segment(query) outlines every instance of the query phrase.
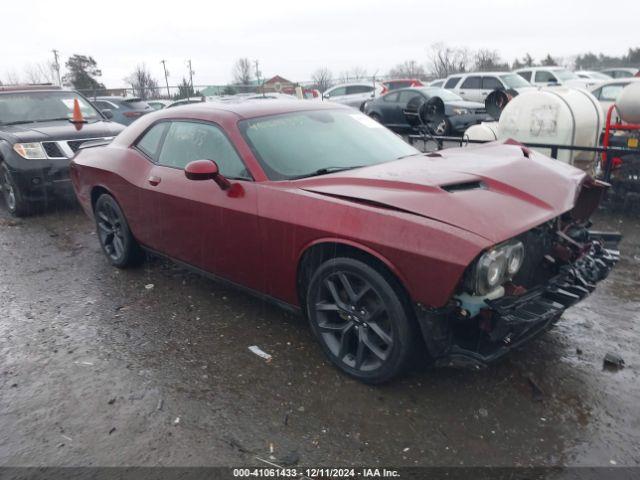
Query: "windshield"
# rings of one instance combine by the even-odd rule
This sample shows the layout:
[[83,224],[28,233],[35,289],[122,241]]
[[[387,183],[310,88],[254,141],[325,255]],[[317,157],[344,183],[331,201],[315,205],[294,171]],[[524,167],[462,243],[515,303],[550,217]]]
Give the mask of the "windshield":
[[552,70],[553,74],[559,79],[564,81],[566,80],[570,80],[579,78],[577,75],[572,72],[565,70]]
[[40,122],[50,120],[61,120],[70,119],[73,113],[74,99],[78,99],[82,114],[85,119],[101,119],[100,115],[84,98],[73,92],[63,91],[48,91],[46,92],[26,92],[6,93],[0,94],[0,124]]
[[506,75],[501,75],[500,77],[506,85],[510,88],[521,88],[533,86],[518,74],[508,74]]
[[464,100],[460,96],[448,90],[442,88],[434,87],[429,87],[421,89],[428,97],[437,97],[442,98],[443,102],[458,101]]
[[240,129],[269,178],[273,180],[291,179],[304,176],[312,176],[322,169],[337,170],[344,168],[367,166],[387,162],[402,157],[421,153],[397,136],[367,116],[355,111],[329,110],[292,113],[258,118],[243,121],[239,123]]

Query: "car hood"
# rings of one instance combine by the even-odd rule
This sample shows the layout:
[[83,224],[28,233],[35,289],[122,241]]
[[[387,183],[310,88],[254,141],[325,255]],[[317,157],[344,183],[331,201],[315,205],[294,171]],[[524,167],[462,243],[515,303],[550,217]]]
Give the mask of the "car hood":
[[416,215],[448,224],[483,237],[494,243],[499,243],[545,222],[573,208],[579,189],[586,176],[582,171],[517,145],[495,142],[477,147],[450,149],[435,154],[419,155],[378,165],[296,181],[300,188],[308,192],[335,197],[354,202]]
[[26,124],[2,126],[0,129],[5,133],[9,134],[15,138],[17,142],[33,142],[59,140],[77,139],[115,136],[123,130],[123,126],[113,122],[100,121],[82,124],[80,130],[76,130],[75,125],[66,120],[61,121],[43,122],[37,122]]

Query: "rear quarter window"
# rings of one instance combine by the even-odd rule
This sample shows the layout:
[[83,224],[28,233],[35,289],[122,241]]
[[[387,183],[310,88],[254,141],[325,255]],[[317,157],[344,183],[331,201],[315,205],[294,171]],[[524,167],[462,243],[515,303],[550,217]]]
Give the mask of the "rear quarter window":
[[160,145],[168,124],[166,121],[152,126],[139,140],[136,145],[136,147],[154,161],[157,160]]
[[446,81],[445,85],[444,86],[445,89],[451,89],[455,88],[461,77],[457,76],[459,77],[452,77]]

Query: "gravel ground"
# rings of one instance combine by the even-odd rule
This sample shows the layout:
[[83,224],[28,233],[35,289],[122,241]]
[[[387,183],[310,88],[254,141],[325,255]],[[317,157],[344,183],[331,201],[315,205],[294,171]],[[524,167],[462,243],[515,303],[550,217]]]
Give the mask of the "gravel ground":
[[[0,465],[169,465],[176,466],[257,464],[257,457],[315,465],[613,465],[640,465],[640,313],[640,226],[637,219],[599,215],[595,226],[619,229],[625,234],[622,260],[611,275],[590,298],[568,311],[554,329],[485,371],[471,372],[446,369],[421,369],[389,385],[373,388],[349,379],[330,366],[312,338],[305,321],[237,291],[185,271],[163,260],[151,259],[138,269],[119,271],[109,266],[100,251],[92,223],[74,205],[61,205],[30,219],[12,220],[0,204]],[[612,350],[626,360],[626,368],[616,371],[603,370],[602,357]],[[274,357],[269,364],[247,349],[255,344]],[[532,380],[541,391],[532,391]]]

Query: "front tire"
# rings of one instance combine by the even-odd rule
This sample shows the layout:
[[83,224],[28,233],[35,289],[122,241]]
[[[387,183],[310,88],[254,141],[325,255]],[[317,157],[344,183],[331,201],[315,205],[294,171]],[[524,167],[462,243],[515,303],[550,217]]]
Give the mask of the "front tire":
[[96,222],[97,235],[100,242],[101,247],[111,264],[119,268],[125,268],[139,264],[143,257],[143,253],[137,242],[132,235],[124,214],[118,204],[112,196],[108,194],[102,194],[96,202],[94,209],[94,214]]
[[306,298],[306,308],[312,329],[329,360],[341,370],[362,382],[376,384],[388,381],[404,372],[414,352],[417,334],[401,290],[395,281],[362,261],[351,258],[335,258],[324,262],[313,274],[308,286]]
[[19,187],[13,177],[6,164],[3,162],[0,166],[0,185],[5,202],[5,203],[10,214],[16,217],[22,217],[30,214],[32,210],[32,204],[25,199]]

